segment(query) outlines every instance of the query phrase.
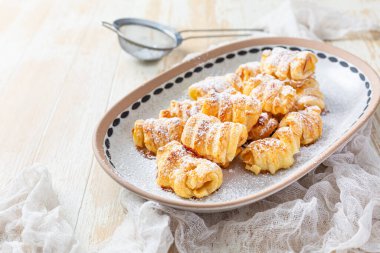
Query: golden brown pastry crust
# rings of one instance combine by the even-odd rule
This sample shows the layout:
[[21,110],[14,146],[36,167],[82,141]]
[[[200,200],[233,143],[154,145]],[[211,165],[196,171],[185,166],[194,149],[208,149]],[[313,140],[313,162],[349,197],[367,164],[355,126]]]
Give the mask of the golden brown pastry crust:
[[157,184],[164,188],[170,188],[179,196],[185,198],[190,198],[192,197],[201,198],[209,195],[218,189],[221,185],[223,181],[223,176],[221,168],[216,164],[208,160],[196,157],[192,152],[187,150],[182,144],[176,141],[173,141],[158,149],[157,154],[157,163],[158,171],[156,180]]
[[185,121],[190,117],[200,112],[201,108],[199,101],[195,101],[186,99],[187,100],[179,101],[173,100],[170,102],[170,106],[168,109],[162,110],[161,109],[159,117],[162,118],[171,118],[176,117],[180,118]]
[[155,154],[160,146],[161,147],[174,140],[180,141],[180,140],[184,126],[184,122],[178,118],[165,118],[155,119],[151,118],[153,119],[139,120],[136,121],[132,130],[133,140],[136,146],[147,149]]
[[230,73],[223,76],[216,76],[208,77],[205,79],[201,81],[191,85],[188,89],[188,92],[191,99],[196,100],[199,98],[204,96],[210,92],[210,91],[221,92],[232,87],[233,88],[239,91],[243,90],[242,89],[242,83],[240,79],[237,75],[233,73]]
[[275,115],[280,114],[286,114],[293,109],[296,101],[296,91],[290,86],[279,80],[278,80],[271,76],[266,74],[260,74],[255,77],[251,78],[246,82],[244,83],[243,94],[252,96],[262,102],[262,111],[269,112]]
[[249,78],[254,77],[261,73],[261,67],[260,62],[249,62],[244,64],[243,64],[238,67],[235,73],[239,76],[240,80],[243,82],[247,81]]
[[312,52],[308,51],[292,51],[282,48],[277,47],[272,50],[266,50],[262,53],[261,62],[261,69],[262,73],[266,73],[272,75],[281,80],[302,80],[307,78],[314,74],[317,58]]
[[301,145],[306,145],[314,142],[322,135],[322,120],[320,116],[321,110],[316,106],[311,106],[302,111],[288,113],[281,121],[278,130],[274,133],[272,137],[258,140],[251,142],[241,153],[240,157],[246,165],[246,169],[252,171],[257,174],[263,171],[268,171],[273,174],[280,169],[285,169],[290,167],[294,162],[294,156],[299,150]]
[[261,112],[261,103],[256,99],[252,97],[244,95],[231,88],[221,93],[219,93],[212,91],[207,95],[199,100],[201,104],[201,112],[207,115],[216,117],[223,122],[231,122],[244,124],[249,131],[257,121]]
[[199,113],[189,118],[185,125],[181,138],[181,142],[187,147],[194,151],[198,155],[217,163],[224,167],[228,166],[228,165],[241,150],[241,146],[247,141],[247,131],[245,125],[231,122],[221,122],[218,118]]
[[270,136],[277,128],[279,124],[278,120],[271,114],[266,112],[262,112],[264,113],[261,113],[259,118],[257,122],[248,133],[248,140],[256,140],[266,138]]
[[324,96],[320,89],[319,85],[316,79],[314,78],[308,78],[302,82],[302,85],[296,88],[296,92],[297,96],[296,101],[296,109],[298,110],[302,110],[306,108],[307,107],[314,106],[318,106],[322,111],[325,109]]
[[273,137],[257,140],[252,142],[244,149],[240,155],[240,159],[246,164],[246,169],[258,174],[265,171],[269,171],[272,174],[276,173],[279,169],[283,169],[288,168],[294,163],[294,154],[299,151],[299,137],[293,133],[293,131],[289,127],[285,127],[277,130],[273,136]]
[[[158,168],[157,183],[164,188],[170,188],[179,196],[186,198],[200,198],[211,194],[221,186],[223,179],[221,167],[225,168],[238,154],[245,164],[245,168],[257,174],[264,172],[275,173],[280,169],[286,169],[293,165],[295,154],[299,152],[301,145],[312,144],[321,137],[323,124],[320,114],[325,107],[324,97],[314,76],[315,65],[318,59],[309,51],[296,52],[279,48],[263,51],[261,62],[250,62],[239,66],[235,73],[207,78],[190,86],[188,90],[191,100],[171,101],[169,108],[161,111],[159,119],[137,120],[133,130],[133,139],[137,147],[145,148],[157,154],[157,164]],[[252,140],[243,150],[242,146],[247,139]]]
[[321,109],[316,106],[311,106],[302,111],[296,112],[292,112],[286,115],[281,121],[279,127],[283,127],[287,126],[291,128],[294,133],[300,136],[300,144],[305,145],[311,144],[321,137],[323,125],[321,115],[320,117]]

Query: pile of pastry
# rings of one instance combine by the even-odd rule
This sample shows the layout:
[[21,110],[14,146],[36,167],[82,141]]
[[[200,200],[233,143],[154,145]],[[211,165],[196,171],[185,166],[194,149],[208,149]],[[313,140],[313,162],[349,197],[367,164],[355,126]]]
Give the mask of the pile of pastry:
[[235,73],[218,76],[209,77],[190,86],[188,92],[191,99],[180,101],[172,100],[169,108],[161,111],[158,119],[137,120],[132,131],[134,143],[140,148],[146,149],[155,154],[158,168],[157,183],[163,188],[172,190],[176,194],[184,198],[200,198],[211,194],[221,186],[223,179],[222,168],[226,168],[238,156],[245,164],[246,169],[256,174],[267,172],[273,174],[280,169],[289,168],[294,162],[294,155],[300,150],[300,146],[311,144],[322,135],[322,120],[320,115],[324,108],[324,98],[314,75],[317,58],[311,51],[292,51],[281,48],[263,51],[260,62],[250,62],[239,66]]

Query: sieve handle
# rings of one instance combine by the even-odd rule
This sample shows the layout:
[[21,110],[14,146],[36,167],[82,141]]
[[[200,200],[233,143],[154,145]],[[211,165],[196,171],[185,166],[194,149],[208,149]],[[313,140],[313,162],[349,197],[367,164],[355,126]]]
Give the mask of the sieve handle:
[[117,28],[116,29],[114,25],[108,22],[104,21],[102,21],[102,25],[107,28],[114,32],[119,36],[128,41],[129,41]]
[[[251,33],[224,33],[225,32],[257,32],[259,31],[263,33],[264,29],[256,28],[233,28],[229,29],[190,29],[182,30],[177,33],[181,34],[183,40],[193,39],[202,38],[224,37],[235,37],[250,36],[253,34]],[[201,32],[212,32],[210,33],[219,32],[224,32],[222,33],[216,34],[201,35],[187,36],[183,36],[184,33],[199,33]]]
[[104,21],[102,21],[102,25],[107,28],[117,33],[119,33],[119,32],[114,26],[114,25],[108,22]]

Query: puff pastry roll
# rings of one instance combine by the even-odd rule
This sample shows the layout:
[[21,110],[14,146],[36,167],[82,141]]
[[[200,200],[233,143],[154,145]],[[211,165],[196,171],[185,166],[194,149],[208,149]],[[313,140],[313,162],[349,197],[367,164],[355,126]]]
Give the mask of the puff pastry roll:
[[201,107],[201,112],[207,115],[216,117],[223,122],[232,122],[244,124],[249,131],[256,123],[261,113],[262,107],[260,101],[252,97],[244,95],[240,93],[233,89],[229,89],[221,93],[216,93],[214,90],[204,97],[200,99]]
[[325,110],[324,96],[320,89],[319,85],[316,79],[312,78],[308,78],[303,82],[302,86],[296,88],[296,92],[297,96],[296,101],[296,109],[298,110],[302,110],[306,108],[307,107],[314,106],[318,106],[321,110]]
[[244,64],[243,64],[238,67],[235,73],[239,76],[240,80],[243,82],[247,81],[249,78],[254,77],[261,73],[261,69],[260,62],[249,62]]
[[197,101],[190,100],[186,99],[187,100],[179,101],[173,100],[170,102],[170,106],[168,109],[162,110],[160,112],[160,118],[169,118],[176,117],[180,118],[185,121],[190,117],[200,112],[201,108],[200,103]]
[[286,114],[293,109],[296,101],[296,93],[295,89],[281,81],[276,79],[270,75],[264,74],[259,74],[258,76],[251,78],[246,82],[244,83],[243,94],[252,96],[262,102],[262,111],[269,112],[275,115],[280,114]]
[[292,112],[286,115],[281,121],[279,127],[284,127],[286,126],[291,128],[294,133],[300,137],[300,143],[303,145],[307,145],[313,143],[321,137],[323,125],[321,115],[320,117],[321,109],[317,106],[311,106],[302,111]]
[[240,79],[236,74],[232,73],[231,73],[224,76],[218,76],[208,77],[205,79],[201,81],[191,85],[188,89],[188,92],[191,99],[196,100],[200,97],[202,97],[209,93],[210,91],[221,92],[231,87],[239,91],[243,90],[242,89],[242,83]]
[[223,176],[221,168],[216,164],[206,159],[199,158],[189,151],[180,143],[176,141],[173,141],[158,149],[157,156],[157,165],[158,169],[157,180],[156,179],[157,184],[164,188],[169,188],[173,190],[175,194],[183,198],[189,198],[193,197],[197,198],[201,198],[209,195],[218,189],[221,185],[223,181]]
[[256,140],[266,138],[270,136],[277,128],[279,124],[278,120],[269,113],[266,112],[262,112],[257,122],[248,133],[248,140]]
[[181,140],[184,145],[194,151],[198,155],[208,159],[219,164],[223,167],[227,167],[229,164],[241,150],[241,146],[247,141],[247,131],[245,125],[239,123],[227,122],[221,122],[218,118],[200,113],[189,118],[185,125]]
[[268,74],[272,75],[281,80],[291,79],[292,80],[302,80],[307,78],[314,74],[317,58],[312,52],[306,51],[292,51],[278,47],[271,50],[267,50],[263,51],[261,59],[261,71]]
[[240,155],[240,159],[246,164],[245,168],[257,174],[264,171],[267,171],[273,174],[280,169],[289,168],[294,162],[294,154],[298,152],[300,147],[300,140],[298,136],[288,127],[284,127],[277,130],[273,136],[273,137],[257,140],[252,142],[244,149]]
[[182,132],[184,127],[184,123],[181,119],[177,118],[164,118],[156,119],[150,118],[152,119],[140,120],[136,121],[132,130],[133,140],[136,146],[147,149],[155,154],[158,148],[163,146],[173,140],[180,141]]
[[274,133],[272,137],[258,140],[251,142],[241,153],[240,157],[246,165],[246,169],[252,171],[257,174],[263,171],[268,171],[273,174],[280,169],[289,168],[294,162],[294,154],[298,153],[301,145],[311,144],[316,141],[322,134],[322,120],[320,116],[321,109],[316,106],[311,106],[302,111],[289,113],[282,119],[279,125],[279,129]]

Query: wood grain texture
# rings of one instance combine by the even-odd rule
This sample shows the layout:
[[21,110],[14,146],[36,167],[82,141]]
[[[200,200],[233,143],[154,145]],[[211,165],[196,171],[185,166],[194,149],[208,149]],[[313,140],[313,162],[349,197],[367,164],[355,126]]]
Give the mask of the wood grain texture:
[[[26,166],[38,163],[48,166],[53,179],[53,187],[57,193],[65,214],[75,230],[76,235],[85,248],[103,241],[110,236],[123,219],[124,213],[119,203],[120,186],[108,177],[94,160],[91,147],[92,135],[98,121],[107,109],[122,97],[142,83],[179,62],[189,53],[206,50],[210,45],[221,43],[223,39],[186,40],[182,46],[161,61],[153,63],[141,63],[123,52],[117,44],[116,36],[100,26],[102,20],[110,21],[122,17],[141,17],[169,24],[179,29],[190,28],[227,28],[254,27],[256,21],[282,1],[230,1],[226,0],[210,1],[174,1],[144,0],[134,1],[114,0],[110,1],[68,0],[63,1],[37,0],[24,1],[20,0],[8,1],[1,0],[0,5],[0,100],[1,104],[0,113],[0,185],[5,185]],[[376,71],[380,73],[380,34],[368,33],[349,37],[344,40],[329,42],[353,53],[367,61]],[[322,0],[322,4],[360,14],[380,23],[380,13],[373,11],[380,9],[380,1],[332,1]],[[380,155],[380,107],[373,119],[372,140]]]

